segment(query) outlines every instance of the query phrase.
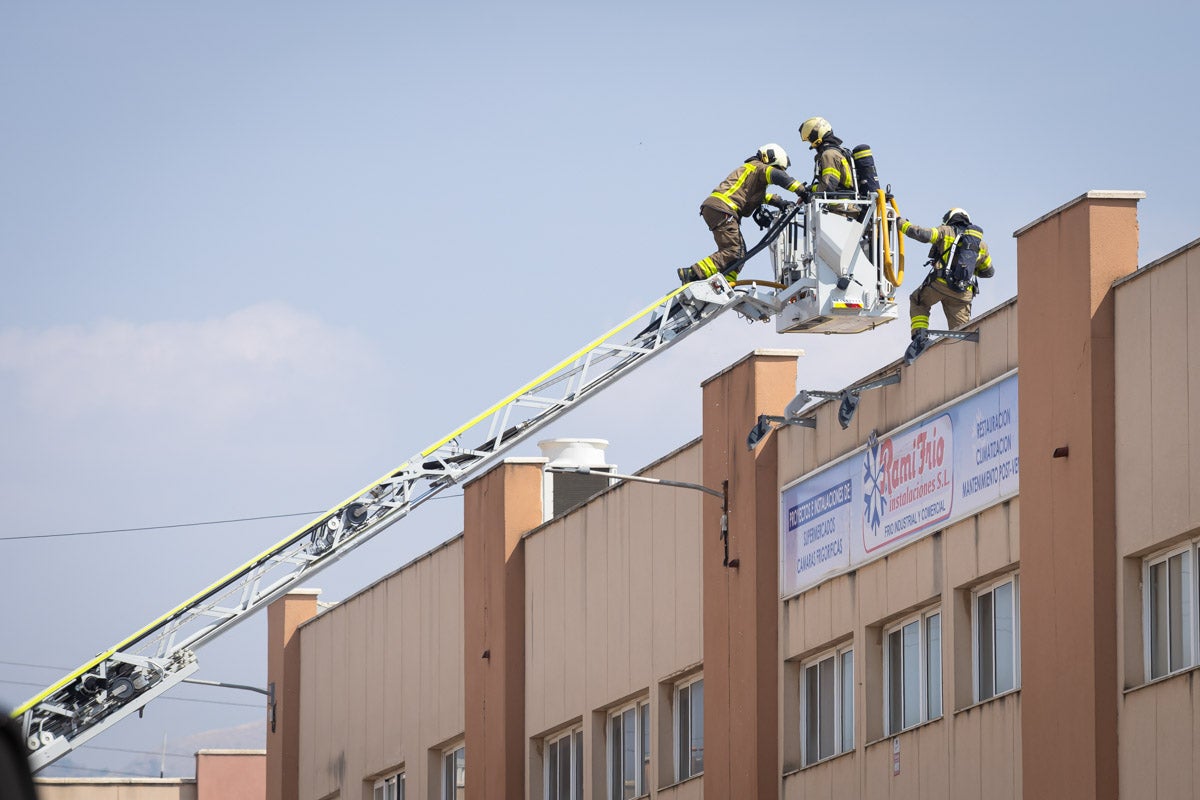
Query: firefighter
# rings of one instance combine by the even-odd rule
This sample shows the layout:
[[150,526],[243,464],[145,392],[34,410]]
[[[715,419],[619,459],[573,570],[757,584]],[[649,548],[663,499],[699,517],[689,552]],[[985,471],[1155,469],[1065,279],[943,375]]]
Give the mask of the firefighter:
[[[934,228],[920,227],[903,218],[899,219],[900,231],[905,235],[920,242],[931,244],[927,265],[932,268],[921,285],[910,296],[910,314],[911,336],[914,340],[926,338],[931,307],[941,302],[950,329],[962,328],[969,321],[973,297],[978,293],[978,278],[992,278],[994,270],[986,244],[982,241],[982,230],[972,224],[968,212],[961,208],[952,208],[944,215],[941,226]],[[952,268],[964,257],[974,258],[973,268],[967,270],[966,277],[956,289]],[[950,263],[953,250],[955,264]]]
[[779,196],[766,192],[768,185],[776,185],[807,198],[808,193],[802,183],[788,175],[786,170],[790,163],[787,153],[779,144],[769,143],[761,147],[739,167],[729,174],[700,205],[700,215],[714,237],[717,251],[693,264],[676,271],[682,284],[711,277],[720,271],[730,281],[735,280],[746,250],[740,227],[740,218],[755,215],[764,203],[782,209],[789,204]]
[[837,194],[843,196],[857,196],[857,188],[849,156],[842,146],[842,140],[833,134],[831,123],[821,117],[813,117],[804,121],[799,129],[801,138],[809,144],[810,149],[815,150],[813,181],[810,188],[813,193]]

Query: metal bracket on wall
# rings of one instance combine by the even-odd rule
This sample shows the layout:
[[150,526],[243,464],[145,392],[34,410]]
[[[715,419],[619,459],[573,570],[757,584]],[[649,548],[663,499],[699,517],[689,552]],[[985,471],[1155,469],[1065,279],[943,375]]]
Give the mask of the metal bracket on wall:
[[920,355],[931,345],[941,339],[947,339],[979,343],[979,331],[958,331],[926,329],[924,335],[914,338],[905,352],[904,361],[907,366],[911,366]]

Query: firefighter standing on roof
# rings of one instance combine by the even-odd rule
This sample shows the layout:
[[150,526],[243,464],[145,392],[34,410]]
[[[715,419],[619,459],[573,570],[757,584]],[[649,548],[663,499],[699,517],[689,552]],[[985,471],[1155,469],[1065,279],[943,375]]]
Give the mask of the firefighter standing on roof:
[[777,144],[770,143],[763,146],[740,167],[728,175],[701,204],[700,214],[715,240],[718,251],[688,267],[677,269],[677,275],[682,283],[706,279],[721,271],[730,281],[735,280],[746,249],[740,228],[740,218],[752,215],[765,203],[783,209],[787,204],[781,197],[766,192],[768,185],[776,185],[788,190],[806,195],[807,191],[801,182],[793,178],[785,171],[791,162],[783,148]]
[[[986,244],[982,241],[982,230],[972,224],[968,213],[960,208],[952,208],[944,214],[942,226],[934,228],[920,227],[903,218],[899,220],[900,232],[920,242],[931,244],[928,264],[932,269],[919,288],[910,295],[911,336],[915,339],[924,336],[929,327],[929,315],[933,305],[942,303],[950,330],[961,328],[969,321],[972,301],[978,290],[978,278],[991,278],[995,273]],[[955,288],[952,276],[952,253],[957,250],[977,253],[973,269],[963,288]]]

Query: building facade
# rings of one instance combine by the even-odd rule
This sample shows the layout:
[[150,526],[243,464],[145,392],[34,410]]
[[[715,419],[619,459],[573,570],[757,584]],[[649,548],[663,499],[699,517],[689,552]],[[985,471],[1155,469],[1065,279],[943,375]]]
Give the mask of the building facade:
[[35,785],[39,800],[262,800],[266,791],[266,753],[260,750],[235,750],[206,749],[195,752],[195,778],[36,778]]
[[319,615],[313,592],[293,592],[272,606],[268,662],[277,700],[268,746],[268,797],[306,800],[492,798],[1043,798],[1189,797],[1199,793],[1200,491],[1200,325],[1189,324],[1189,301],[1200,295],[1200,241],[1138,269],[1136,192],[1089,192],[1016,232],[1020,285],[1061,287],[1012,300],[970,321],[974,341],[942,340],[907,368],[895,362],[862,379],[884,385],[864,391],[845,428],[835,400],[815,405],[803,425],[784,426],[749,448],[746,436],[762,414],[778,415],[796,393],[797,351],[756,351],[704,382],[702,436],[643,469],[638,475],[725,491],[723,499],[689,489],[621,480],[568,510],[566,478],[545,468],[556,457],[510,459],[465,485],[463,535]]

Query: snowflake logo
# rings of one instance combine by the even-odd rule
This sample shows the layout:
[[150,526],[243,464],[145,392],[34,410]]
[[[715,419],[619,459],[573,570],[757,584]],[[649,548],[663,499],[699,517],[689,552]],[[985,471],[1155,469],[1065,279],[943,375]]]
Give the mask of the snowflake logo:
[[868,447],[863,458],[864,517],[872,532],[877,534],[887,506],[887,497],[885,491],[885,479],[879,457],[880,446],[873,431],[868,440]]

